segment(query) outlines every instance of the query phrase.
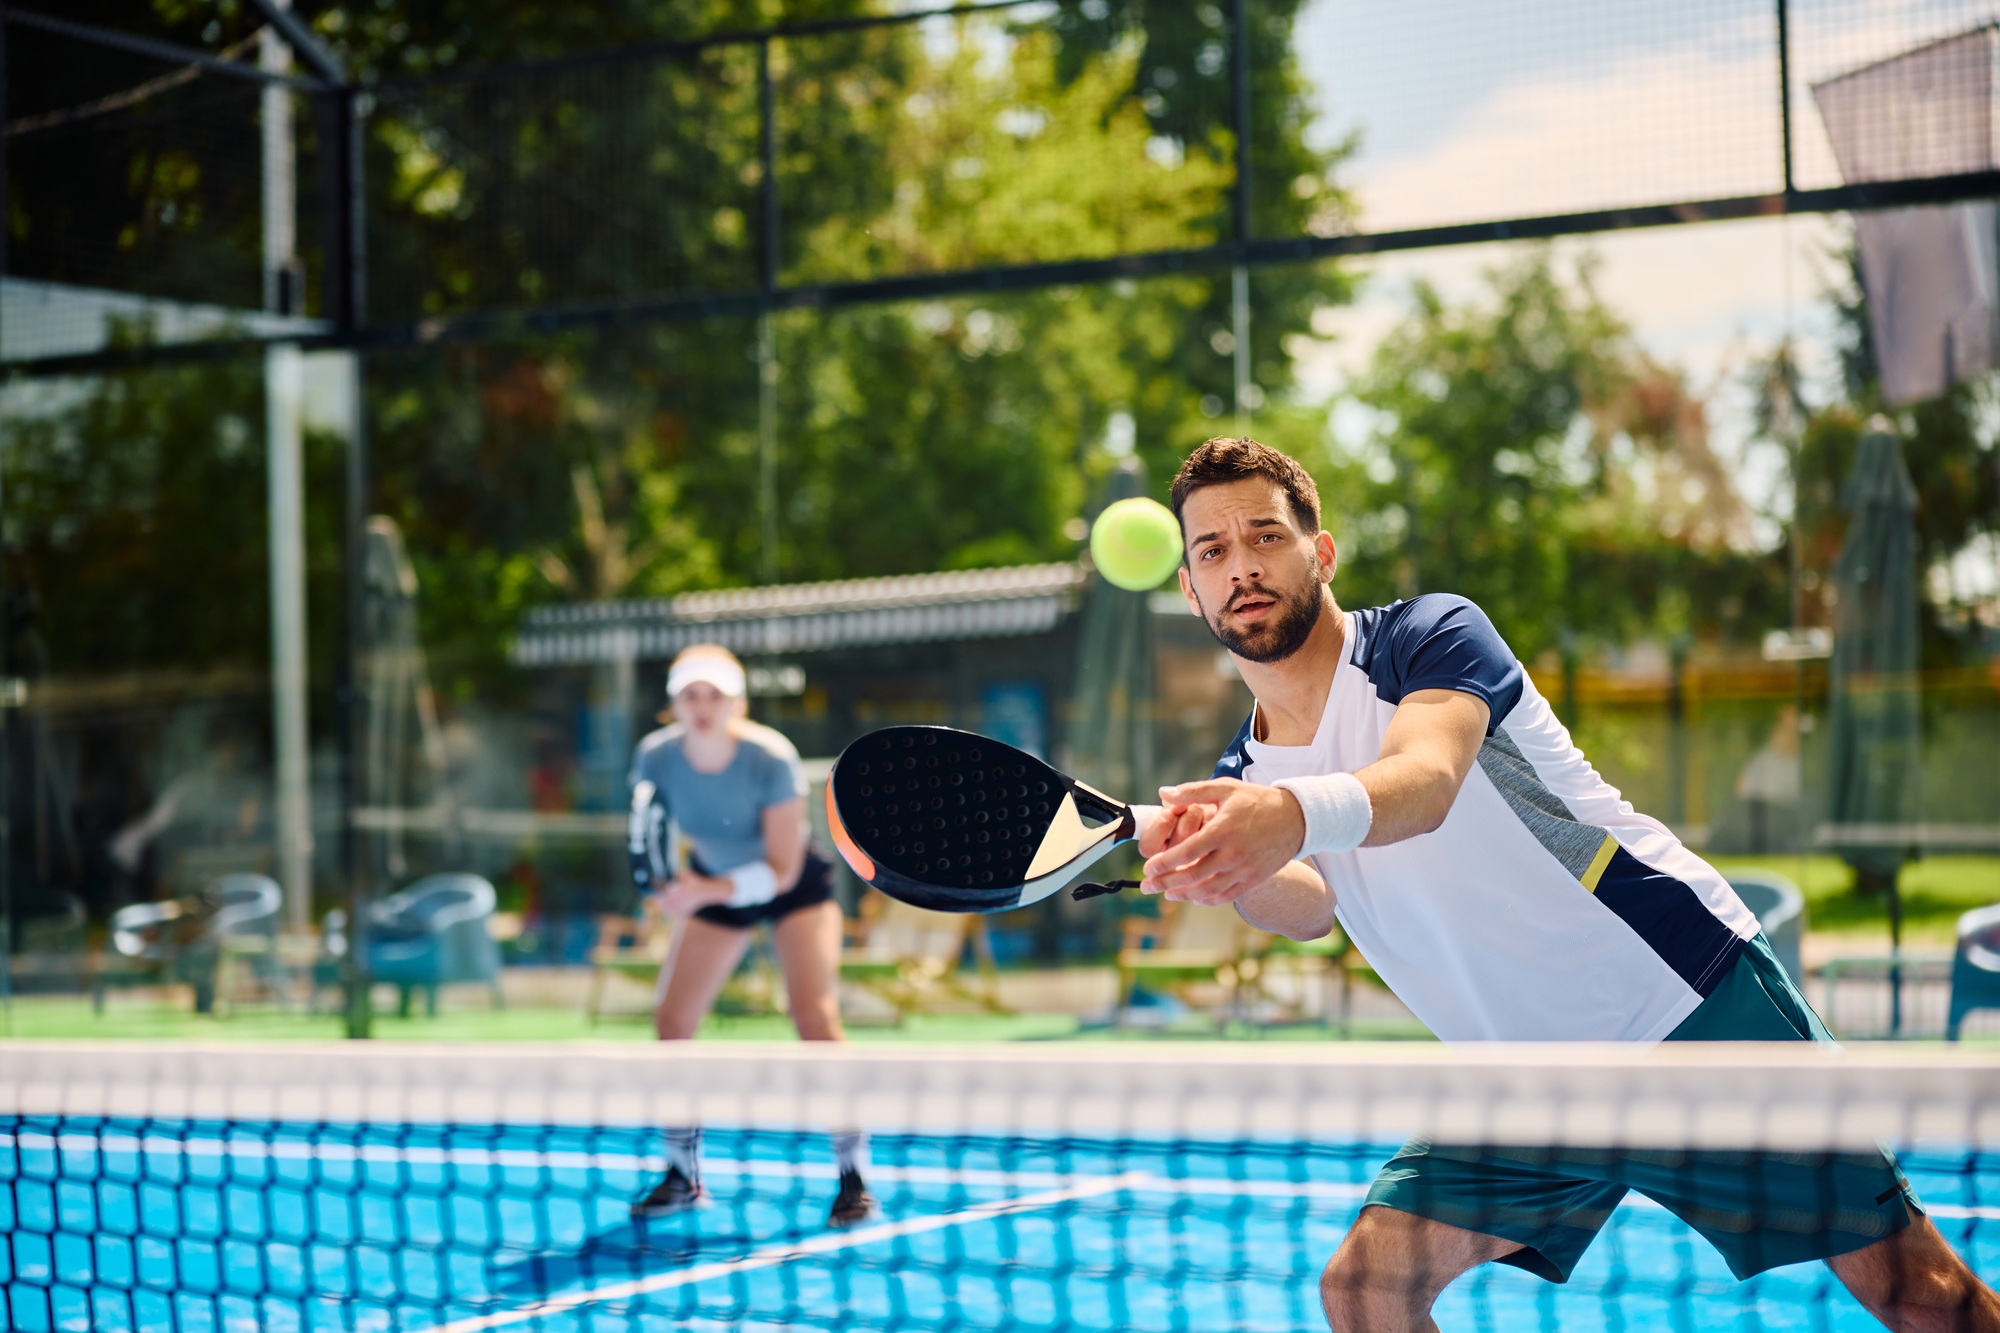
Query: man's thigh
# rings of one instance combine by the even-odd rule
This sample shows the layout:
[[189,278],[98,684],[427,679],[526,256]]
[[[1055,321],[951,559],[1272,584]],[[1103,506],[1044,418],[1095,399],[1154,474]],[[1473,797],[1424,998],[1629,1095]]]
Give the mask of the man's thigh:
[[1625,1185],[1586,1171],[1567,1171],[1558,1163],[1509,1156],[1506,1151],[1439,1145],[1418,1138],[1405,1145],[1383,1168],[1370,1189],[1365,1206],[1376,1205],[1506,1243],[1494,1258],[1555,1282],[1564,1282],[1627,1191]]

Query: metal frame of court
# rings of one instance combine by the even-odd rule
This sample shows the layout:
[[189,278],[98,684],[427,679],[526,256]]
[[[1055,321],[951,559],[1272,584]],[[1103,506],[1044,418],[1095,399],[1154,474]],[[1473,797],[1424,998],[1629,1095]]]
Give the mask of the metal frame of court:
[[[991,0],[883,15],[737,31],[396,81],[397,88],[431,87],[499,71],[527,79],[546,72],[645,56],[687,56],[718,46],[754,44],[757,51],[760,173],[755,285],[744,289],[389,321],[367,318],[363,149],[369,82],[354,75],[298,18],[273,0],[251,1],[311,74],[281,74],[197,48],[9,6],[0,0],[0,105],[4,105],[6,32],[15,26],[257,83],[294,88],[310,97],[324,142],[337,146],[324,156],[323,332],[239,336],[30,359],[0,365],[0,377],[70,376],[247,353],[281,343],[311,350],[361,351],[475,341],[491,337],[897,302],[1306,262],[1345,256],[1753,218],[1929,205],[2000,196],[2000,169],[1804,190],[1794,184],[1789,0],[1773,0],[1784,185],[1775,192],[1332,236],[1257,237],[1251,225],[1251,99],[1247,0],[1228,0],[1230,95],[1236,157],[1228,240],[1204,247],[1051,262],[982,266],[851,282],[788,285],[780,280],[781,219],[775,167],[775,96],[770,57],[773,41],[1043,6],[1049,0]],[[345,528],[347,624],[362,625],[366,593],[362,570],[369,468],[365,423],[357,423],[347,455]],[[357,757],[367,704],[357,688],[361,644],[351,635],[339,659],[344,803],[350,813],[361,805]],[[345,818],[351,920],[359,925],[365,892],[353,843],[354,820]],[[0,817],[0,928],[4,928],[9,829]],[[365,986],[351,986],[350,1032],[366,1033]],[[0,135],[0,199],[7,189],[6,139]],[[6,228],[0,228],[0,277],[9,272]],[[0,804],[6,800],[4,765],[0,765]]]

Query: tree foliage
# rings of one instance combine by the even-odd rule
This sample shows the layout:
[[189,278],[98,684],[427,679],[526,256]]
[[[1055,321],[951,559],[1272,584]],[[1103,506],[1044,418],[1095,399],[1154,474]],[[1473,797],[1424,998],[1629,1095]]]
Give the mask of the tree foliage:
[[1709,442],[1705,406],[1680,373],[1649,358],[1596,292],[1588,258],[1567,271],[1546,248],[1488,274],[1484,297],[1457,305],[1419,283],[1409,321],[1383,341],[1352,393],[1376,420],[1365,449],[1336,468],[1327,485],[1339,523],[1350,530],[1350,560],[1341,577],[1351,601],[1449,589],[1481,603],[1523,657],[1592,640],[1616,643],[1640,634],[1674,635],[1701,627],[1741,633],[1764,624],[1783,596],[1782,571],[1753,549],[1750,513]]

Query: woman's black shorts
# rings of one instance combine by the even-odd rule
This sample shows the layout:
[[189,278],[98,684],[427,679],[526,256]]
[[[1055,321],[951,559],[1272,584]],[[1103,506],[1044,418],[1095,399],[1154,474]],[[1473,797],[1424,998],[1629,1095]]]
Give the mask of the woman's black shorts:
[[[814,849],[808,848],[798,881],[794,886],[765,903],[741,908],[717,905],[700,908],[695,914],[696,918],[716,925],[745,930],[761,923],[774,923],[795,912],[835,898],[831,864]],[[707,874],[698,864],[697,871]]]

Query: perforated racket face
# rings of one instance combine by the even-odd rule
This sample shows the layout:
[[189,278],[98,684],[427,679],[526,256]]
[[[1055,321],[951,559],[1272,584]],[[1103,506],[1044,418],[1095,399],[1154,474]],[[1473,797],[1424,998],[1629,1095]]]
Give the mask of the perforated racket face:
[[[843,855],[862,877],[897,898],[936,910],[995,911],[1018,905],[1032,866],[1066,797],[1079,789],[1072,780],[1030,754],[987,738],[941,727],[896,727],[874,732],[851,744],[838,760],[829,781],[829,810]],[[1100,820],[1113,813],[1096,797],[1091,814]]]

